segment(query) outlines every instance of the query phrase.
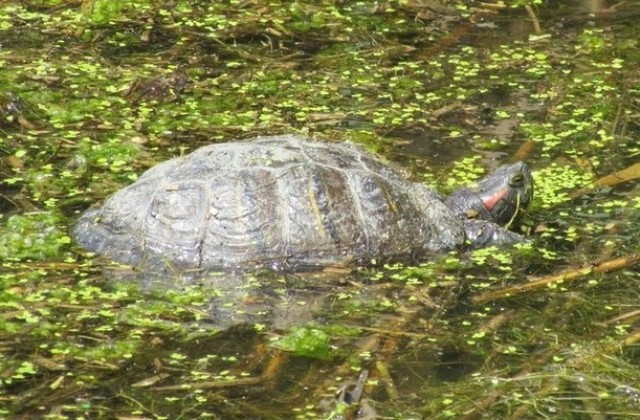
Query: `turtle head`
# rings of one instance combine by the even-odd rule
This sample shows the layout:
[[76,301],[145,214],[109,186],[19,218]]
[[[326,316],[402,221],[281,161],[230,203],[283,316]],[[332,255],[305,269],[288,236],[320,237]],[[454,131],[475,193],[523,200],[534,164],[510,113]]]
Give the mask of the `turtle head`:
[[445,200],[445,204],[453,211],[464,219],[472,219],[485,220],[509,228],[527,208],[531,201],[533,196],[534,185],[531,173],[527,165],[523,162],[516,163],[502,166],[486,177],[478,181],[474,184],[455,191]]

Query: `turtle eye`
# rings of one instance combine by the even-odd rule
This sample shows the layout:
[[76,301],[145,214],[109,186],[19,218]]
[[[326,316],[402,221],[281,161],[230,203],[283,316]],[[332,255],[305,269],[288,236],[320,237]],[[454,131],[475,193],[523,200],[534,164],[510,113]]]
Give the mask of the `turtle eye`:
[[519,187],[523,186],[524,182],[524,175],[520,173],[519,173],[515,175],[509,180],[509,185],[512,187]]

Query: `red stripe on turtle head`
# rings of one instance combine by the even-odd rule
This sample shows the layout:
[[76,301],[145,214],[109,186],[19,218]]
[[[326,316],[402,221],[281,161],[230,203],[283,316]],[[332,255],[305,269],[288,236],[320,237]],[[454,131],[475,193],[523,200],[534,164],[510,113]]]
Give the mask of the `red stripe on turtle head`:
[[481,198],[487,210],[492,211],[497,204],[502,200],[503,200],[508,193],[509,189],[505,187],[498,190],[493,194]]

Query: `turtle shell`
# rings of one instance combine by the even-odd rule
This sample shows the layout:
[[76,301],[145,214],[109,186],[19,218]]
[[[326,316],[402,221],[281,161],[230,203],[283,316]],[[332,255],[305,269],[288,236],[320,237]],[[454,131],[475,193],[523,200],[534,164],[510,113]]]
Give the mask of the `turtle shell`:
[[286,135],[205,146],[186,156],[169,160],[150,169],[134,183],[111,196],[101,208],[89,210],[82,215],[73,231],[74,238],[86,249],[128,264],[149,266],[166,265],[190,268],[242,268],[271,267],[275,268],[338,265],[354,261],[446,250],[461,245],[465,236],[461,219],[444,205],[439,195],[421,184],[408,181],[402,173],[386,165],[365,150],[351,143],[332,144],[310,141],[294,135]]

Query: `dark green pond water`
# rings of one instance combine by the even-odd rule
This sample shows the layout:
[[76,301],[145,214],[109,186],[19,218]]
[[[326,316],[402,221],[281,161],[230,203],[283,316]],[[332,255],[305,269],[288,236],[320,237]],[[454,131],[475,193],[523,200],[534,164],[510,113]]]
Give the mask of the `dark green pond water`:
[[[584,419],[635,418],[640,410],[640,271],[640,191],[638,187],[640,143],[639,3],[632,1],[517,1],[491,4],[472,1],[322,1],[318,2],[204,1],[150,2],[30,0],[0,3],[0,418],[345,418],[537,418]],[[153,277],[87,254],[68,235],[77,217],[160,162],[212,143],[293,132],[326,141],[355,141],[407,170],[411,177],[446,193],[507,162],[525,158],[535,173],[536,197],[519,230],[530,238],[528,245],[457,252],[420,261],[378,261],[371,265],[305,273],[214,274],[195,280],[185,272]]]

